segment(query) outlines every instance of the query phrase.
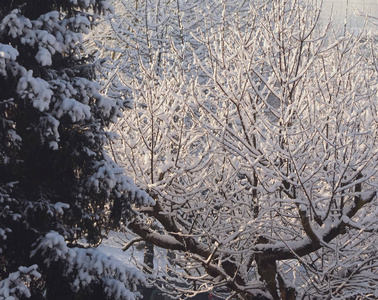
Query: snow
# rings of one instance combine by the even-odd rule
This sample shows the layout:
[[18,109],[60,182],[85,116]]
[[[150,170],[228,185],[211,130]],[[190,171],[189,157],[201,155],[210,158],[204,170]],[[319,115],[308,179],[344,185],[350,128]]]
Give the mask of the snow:
[[[107,236],[97,248],[108,255],[114,257],[125,265],[129,267],[133,267],[138,266],[139,269],[143,266],[144,254],[144,247],[136,244],[125,251],[121,250],[129,241],[135,238],[133,235],[119,232],[110,231]],[[165,260],[167,255],[166,250],[154,246],[154,267],[156,270],[161,269],[165,270],[166,264]],[[144,242],[141,244],[144,245]]]
[[[121,48],[125,36],[141,48],[134,52],[140,65],[135,65],[135,73],[124,72],[122,79],[132,91],[136,105],[116,127],[122,139],[113,147],[117,156],[139,186],[151,191],[164,209],[161,213],[172,217],[172,221],[180,233],[191,233],[192,238],[212,246],[215,240],[220,242],[219,253],[242,264],[248,260],[244,256],[260,250],[290,258],[311,248],[313,241],[306,236],[305,230],[314,232],[313,239],[320,241],[319,257],[304,256],[295,260],[297,265],[289,263],[288,270],[298,270],[296,275],[317,283],[307,286],[312,291],[328,283],[304,272],[330,264],[344,251],[342,242],[356,235],[362,244],[365,239],[355,233],[360,231],[376,241],[375,235],[362,232],[376,230],[376,201],[357,216],[349,218],[347,214],[358,197],[369,198],[365,191],[356,192],[359,183],[370,193],[377,185],[377,145],[375,120],[376,112],[376,69],[370,53],[361,59],[361,47],[375,51],[362,40],[355,41],[347,35],[340,38],[330,29],[324,38],[321,27],[312,31],[309,19],[315,15],[298,8],[303,2],[278,1],[279,6],[265,6],[267,14],[255,9],[253,24],[270,24],[266,26],[244,26],[243,21],[236,23],[225,13],[226,22],[214,14],[214,20],[237,25],[225,32],[214,24],[211,32],[201,35],[200,29],[195,33],[185,26],[186,8],[184,1],[181,33],[196,35],[205,47],[192,47],[196,60],[190,69],[176,69],[163,60],[172,61],[175,66],[183,64],[172,53],[177,50],[174,34],[169,34],[170,27],[160,35],[172,39],[172,48],[154,44],[157,32],[163,29],[167,11],[156,10],[156,19],[143,15],[136,9],[125,7],[124,16],[119,16],[111,25],[124,34],[112,50]],[[133,24],[133,28],[140,36],[134,37],[121,27],[131,14],[140,22],[140,28]],[[116,71],[126,69],[134,53],[123,56],[121,49]],[[322,240],[341,226],[346,225],[346,232],[327,244]],[[193,169],[194,160],[191,153],[210,157],[209,162]],[[190,264],[196,264],[189,250],[181,263],[189,273],[194,270]],[[156,52],[161,56],[161,69],[155,69],[154,55],[149,55],[151,65],[143,55]],[[182,110],[193,116],[190,129],[179,126],[186,117]],[[140,42],[145,31],[150,33],[148,47]],[[255,245],[257,236],[267,237],[268,243]],[[292,10],[287,6],[287,15],[282,15],[286,4],[300,5]],[[212,147],[204,153],[205,146],[195,149],[195,145],[202,143]],[[255,217],[251,211],[255,204],[260,209]],[[175,236],[168,225],[164,234]],[[155,15],[149,6],[143,6],[143,10]],[[207,79],[199,80],[197,70]],[[154,29],[146,28],[145,24],[152,25]],[[375,256],[373,248],[368,255]],[[196,48],[204,50],[197,54]],[[190,85],[191,91],[184,89]],[[317,270],[313,274],[322,274]]]
[[93,167],[97,170],[87,181],[87,186],[94,189],[94,191],[105,190],[109,192],[115,188],[119,191],[127,191],[130,196],[132,201],[139,206],[147,206],[154,205],[155,201],[144,191],[138,188],[135,184],[132,178],[125,175],[124,170],[119,167],[106,153],[104,153],[105,159],[95,163],[97,164]]
[[78,122],[82,120],[87,119],[91,117],[91,108],[87,105],[80,102],[72,98],[69,98],[65,97],[62,102],[60,107],[61,111],[58,115],[65,113],[67,113],[71,118],[73,122]]
[[[377,186],[377,146],[374,122],[376,98],[369,102],[365,96],[377,92],[369,87],[374,81],[366,80],[371,74],[368,58],[354,61],[352,43],[343,43],[344,38],[337,41],[317,56],[317,47],[322,47],[322,36],[312,36],[298,47],[297,24],[281,23],[282,28],[259,27],[259,33],[239,31],[224,37],[214,28],[207,41],[212,60],[198,58],[192,70],[200,68],[209,81],[204,84],[197,79],[192,91],[180,93],[189,79],[178,74],[184,69],[167,67],[171,72],[155,76],[155,65],[149,71],[140,57],[141,70],[137,75],[141,82],[129,87],[135,90],[134,97],[144,105],[128,115],[119,130],[129,130],[124,136],[130,147],[119,148],[128,167],[127,174],[132,174],[139,186],[148,188],[161,202],[165,214],[171,216],[181,235],[211,246],[214,240],[220,241],[218,262],[221,270],[222,255],[230,262],[245,263],[244,253],[254,255],[253,251],[281,252],[283,256],[293,257],[293,251],[310,246],[312,241],[304,234],[300,216],[307,216],[315,235],[330,253],[311,261],[315,267],[332,262],[332,257],[347,250],[338,248],[359,228],[361,236],[376,228],[376,203],[355,218],[344,215],[352,207],[354,198],[365,197]],[[34,77],[32,71],[24,71],[18,83],[17,93],[43,114],[38,125],[51,148],[59,149],[59,125],[65,115],[78,124],[89,119],[92,123],[83,125],[101,128],[97,119],[120,116],[119,102],[100,96],[98,84],[80,78],[45,81]],[[36,248],[45,255],[47,265],[54,261],[65,261],[70,264],[67,272],[75,278],[74,288],[92,283],[100,273],[106,285],[108,296],[129,299],[136,297],[125,286],[125,281],[134,271],[117,275],[123,261],[143,263],[141,251],[123,253],[120,246],[105,242],[95,251],[67,247],[63,237],[55,233],[48,233]],[[16,9],[1,22],[0,30],[10,27],[9,35],[39,50],[34,58],[42,66],[51,66],[53,53],[71,50],[78,51],[83,33],[89,32],[90,20],[81,14],[60,20],[59,12],[51,12],[34,21],[23,18]],[[105,158],[94,163],[95,172],[86,182],[91,192],[107,191],[108,195],[130,193],[137,205],[154,205],[154,200],[136,186],[132,179],[104,153]],[[13,46],[0,44],[0,73],[5,76],[7,68],[17,60],[18,52]],[[323,237],[342,223],[348,225],[348,236],[339,238],[331,245],[322,241]],[[161,238],[168,244],[176,240],[170,230],[160,234],[161,226],[152,237]],[[52,215],[62,213],[70,206],[57,202],[49,211]],[[189,252],[182,264],[190,272],[197,263]],[[107,136],[87,131],[86,136],[94,143]],[[256,236],[266,236],[270,242],[255,247]],[[71,0],[74,4],[93,5],[95,0]],[[287,70],[275,61],[279,54],[289,66]],[[285,49],[271,37],[282,38],[287,42]],[[345,268],[339,272],[335,263],[328,270],[347,275]],[[258,217],[251,215],[252,205],[259,205]],[[16,132],[10,129],[9,134],[14,141],[21,141]],[[9,280],[17,280],[25,269],[13,274]],[[197,116],[188,125],[185,113]],[[257,21],[267,21],[264,14],[256,14]],[[269,103],[268,89],[278,104]],[[191,110],[185,111],[186,101],[194,103]],[[368,107],[373,107],[367,114],[368,124],[362,119]],[[253,183],[251,172],[258,175],[256,187]],[[355,192],[360,182],[367,191]],[[272,112],[276,118],[266,118],[264,111]],[[0,238],[6,239],[6,229],[0,229]],[[299,55],[310,56],[297,65]],[[96,153],[85,147],[84,152],[94,157]],[[145,20],[158,32],[158,24]],[[252,191],[256,191],[259,203],[255,204]],[[98,249],[113,255],[116,259],[100,253]],[[248,139],[252,136],[257,139],[254,146]],[[156,51],[163,59],[175,60]],[[244,44],[244,34],[248,37],[250,45]],[[331,91],[336,86],[340,89],[336,94]],[[171,21],[166,15],[160,22]],[[152,45],[156,37],[151,31]],[[362,173],[362,179],[353,180]],[[300,268],[293,264],[289,268]],[[250,69],[247,62],[253,62]]]
[[8,277],[0,281],[0,299],[9,300],[14,300],[23,299],[23,297],[30,298],[31,294],[28,287],[28,283],[30,282],[32,277],[38,278],[42,276],[37,270],[37,265],[33,265],[29,267],[22,267],[24,266],[19,267],[18,271],[10,273]]
[[49,140],[49,144],[51,149],[57,150],[59,148],[58,143],[60,139],[60,135],[58,130],[60,123],[57,119],[50,114],[46,114],[46,116],[40,117],[40,126],[46,127],[46,131],[45,135]]
[[137,298],[134,293],[130,292],[130,290],[126,288],[124,284],[123,284],[119,281],[109,278],[105,278],[104,281],[106,287],[105,288],[105,292],[109,298],[110,299],[118,299],[133,300],[137,299]]
[[[97,18],[95,10],[99,8],[112,9],[107,1],[87,0],[72,1],[88,7],[89,13],[80,7],[73,8],[73,14],[64,15],[69,6],[62,8],[62,12],[54,11],[46,13],[34,21],[22,16],[23,9],[15,10],[0,20],[0,30],[5,41],[0,47],[0,75],[8,80],[7,76],[14,75],[11,79],[17,87],[14,95],[0,102],[0,122],[5,129],[1,133],[6,139],[5,144],[12,146],[0,154],[3,163],[13,163],[13,159],[17,160],[17,153],[21,147],[24,126],[14,123],[19,120],[18,109],[25,109],[26,117],[22,122],[32,122],[24,127],[35,131],[36,143],[39,137],[41,143],[55,150],[62,149],[60,132],[73,128],[83,139],[86,148],[79,143],[66,148],[64,154],[81,155],[81,149],[90,155],[93,164],[88,166],[85,176],[94,168],[93,185],[103,189],[98,193],[107,192],[110,199],[104,199],[103,207],[104,211],[115,198],[124,201],[129,201],[129,191],[135,203],[141,205],[155,204],[152,198],[136,187],[132,179],[126,176],[121,168],[108,157],[102,145],[107,141],[107,134],[103,127],[122,115],[124,101],[111,99],[102,96],[99,91],[100,85],[92,80],[89,72],[94,71],[96,64],[82,65],[78,62],[71,67],[60,60],[54,63],[54,59],[59,57],[66,62],[71,59],[79,59],[84,56],[83,34],[88,33]],[[77,290],[94,282],[104,285],[109,298],[133,300],[140,296],[135,290],[136,285],[146,285],[146,279],[142,272],[130,266],[126,266],[113,257],[107,255],[96,249],[69,248],[63,236],[55,232],[50,232],[36,241],[32,257],[39,255],[43,261],[41,265],[28,268],[20,267],[18,271],[2,277],[0,283],[0,299],[13,300],[30,297],[29,284],[31,278],[40,276],[38,269],[44,270],[56,263],[62,264],[66,273],[61,275],[72,278],[72,288]],[[0,252],[4,251],[3,242],[10,242],[8,223],[22,222],[23,209],[5,193],[0,195],[0,201],[2,209],[0,213]],[[66,223],[59,217],[71,208],[68,204],[41,197],[41,202],[36,203],[26,194],[25,207],[32,208],[36,205],[57,221],[48,224],[66,233],[72,229],[65,228]],[[88,194],[94,195],[88,179],[89,185],[81,188]],[[0,188],[2,193],[4,184],[8,190],[7,183],[2,182]],[[33,225],[24,223],[26,229]],[[46,198],[55,196],[50,192]],[[22,52],[22,59],[17,60]],[[6,106],[5,113],[1,110]],[[24,65],[25,60],[30,60]]]
[[9,132],[8,133],[12,141],[16,142],[20,142],[22,140],[20,136],[17,134],[15,130],[11,129],[7,131]]
[[17,88],[17,92],[20,96],[24,98],[28,97],[32,102],[33,106],[42,112],[43,111],[48,109],[51,99],[52,95],[53,97],[53,92],[50,88],[49,84],[44,80],[40,78],[33,77],[33,71],[29,70],[25,75],[21,77],[18,83]]
[[7,75],[6,70],[5,71],[8,61],[15,61],[19,53],[17,50],[10,45],[1,44],[0,42],[0,74],[4,76],[6,76]]
[[18,15],[20,10],[16,9],[11,12],[11,13],[4,17],[0,25],[0,31],[4,30],[7,27],[9,30],[9,35],[10,35],[14,38],[15,38],[22,35],[25,29],[26,30],[32,28],[32,24],[30,20],[22,16]]
[[16,60],[16,59],[19,54],[19,53],[15,48],[10,45],[0,44],[0,58],[2,58],[6,60]]
[[39,46],[39,50],[37,53],[35,57],[38,62],[43,66],[50,66],[52,63],[52,59],[51,54],[46,48],[40,47]]
[[50,232],[39,242],[36,248],[32,253],[32,256],[41,255],[44,259],[44,263],[48,266],[53,262],[59,261],[66,265],[64,276],[73,277],[73,281],[72,286],[73,290],[78,290],[82,287],[88,285],[93,281],[101,280],[105,287],[105,291],[118,299],[132,300],[136,296],[134,289],[137,284],[147,285],[146,279],[143,273],[132,266],[127,266],[122,262],[116,258],[103,252],[100,248],[95,249],[91,248],[87,249],[79,248],[69,248],[66,243],[63,237],[55,232]]
[[64,213],[64,209],[68,209],[70,206],[68,204],[60,202],[58,202],[54,204],[54,208],[57,214],[63,215],[62,214]]

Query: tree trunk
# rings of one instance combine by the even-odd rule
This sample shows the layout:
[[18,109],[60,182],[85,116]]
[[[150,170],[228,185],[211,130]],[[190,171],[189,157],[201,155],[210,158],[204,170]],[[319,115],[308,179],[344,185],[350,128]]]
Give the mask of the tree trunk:
[[144,256],[144,266],[143,270],[146,274],[147,273],[151,274],[153,269],[154,269],[154,261],[153,263],[154,257],[154,245],[148,242],[146,242]]
[[279,300],[281,299],[278,293],[278,290],[276,282],[277,269],[276,266],[276,261],[274,260],[269,259],[265,258],[263,254],[256,254],[256,260],[258,272],[261,278],[266,285],[266,287],[268,291],[272,296],[274,300]]

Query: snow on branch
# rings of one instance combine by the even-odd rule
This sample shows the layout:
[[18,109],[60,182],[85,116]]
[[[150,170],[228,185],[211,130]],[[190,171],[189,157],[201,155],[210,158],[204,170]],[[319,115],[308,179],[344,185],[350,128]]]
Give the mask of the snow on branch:
[[118,299],[133,300],[139,298],[139,293],[136,292],[136,285],[147,285],[146,279],[142,272],[136,269],[124,266],[120,261],[111,256],[109,256],[96,249],[69,248],[66,243],[63,237],[55,232],[50,232],[40,240],[37,246],[31,255],[43,257],[45,266],[48,268],[57,262],[64,265],[64,276],[68,278],[72,278],[71,287],[73,291],[77,291],[82,287],[88,286],[92,283],[98,283],[103,285],[109,299]]
[[33,278],[38,278],[42,276],[37,270],[37,264],[29,267],[19,267],[17,272],[10,273],[8,277],[0,281],[0,299],[13,300],[24,299],[24,297],[28,298],[31,296],[28,284]]
[[0,74],[4,76],[8,75],[7,74],[6,71],[6,67],[10,60],[11,61],[15,61],[19,53],[15,48],[10,45],[1,44],[0,42]]

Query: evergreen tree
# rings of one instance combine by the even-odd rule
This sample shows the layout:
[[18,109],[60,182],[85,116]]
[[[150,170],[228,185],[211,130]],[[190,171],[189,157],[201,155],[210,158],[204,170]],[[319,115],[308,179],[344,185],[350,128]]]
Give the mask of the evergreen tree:
[[3,0],[0,9],[0,299],[26,299],[134,299],[139,294],[130,292],[135,284],[143,280],[142,274],[126,270],[110,258],[90,248],[100,242],[104,232],[119,225],[132,204],[147,204],[152,201],[145,193],[135,188],[133,183],[109,157],[104,149],[106,142],[113,137],[106,131],[106,127],[122,115],[122,110],[131,104],[123,99],[109,99],[100,95],[99,86],[94,80],[94,70],[101,63],[91,61],[89,56],[85,56],[82,44],[82,34],[87,33],[96,21],[98,14],[112,9],[107,1],[93,0],[31,0],[27,1]]

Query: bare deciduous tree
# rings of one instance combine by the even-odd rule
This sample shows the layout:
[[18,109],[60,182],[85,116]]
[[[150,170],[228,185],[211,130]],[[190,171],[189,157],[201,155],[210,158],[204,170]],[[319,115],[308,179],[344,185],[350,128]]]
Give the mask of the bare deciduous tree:
[[[369,34],[362,30],[359,34],[334,30],[331,25],[319,26],[320,9],[313,3],[291,0],[255,1],[247,12],[231,14],[225,1],[223,5],[223,15],[208,28],[193,35],[206,53],[194,53],[191,60],[183,65],[172,49],[152,56],[150,64],[141,62],[137,77],[128,83],[135,100],[135,108],[118,126],[122,139],[114,147],[117,158],[121,160],[128,173],[133,172],[136,182],[155,198],[157,205],[139,210],[129,227],[145,241],[174,252],[176,256],[167,266],[169,270],[156,272],[160,282],[182,281],[181,287],[175,286],[175,292],[219,291],[226,287],[230,296],[245,299],[343,299],[377,297],[377,287],[377,172],[378,168],[377,65],[374,55],[377,46]],[[157,73],[155,66],[158,60],[161,67]]]

